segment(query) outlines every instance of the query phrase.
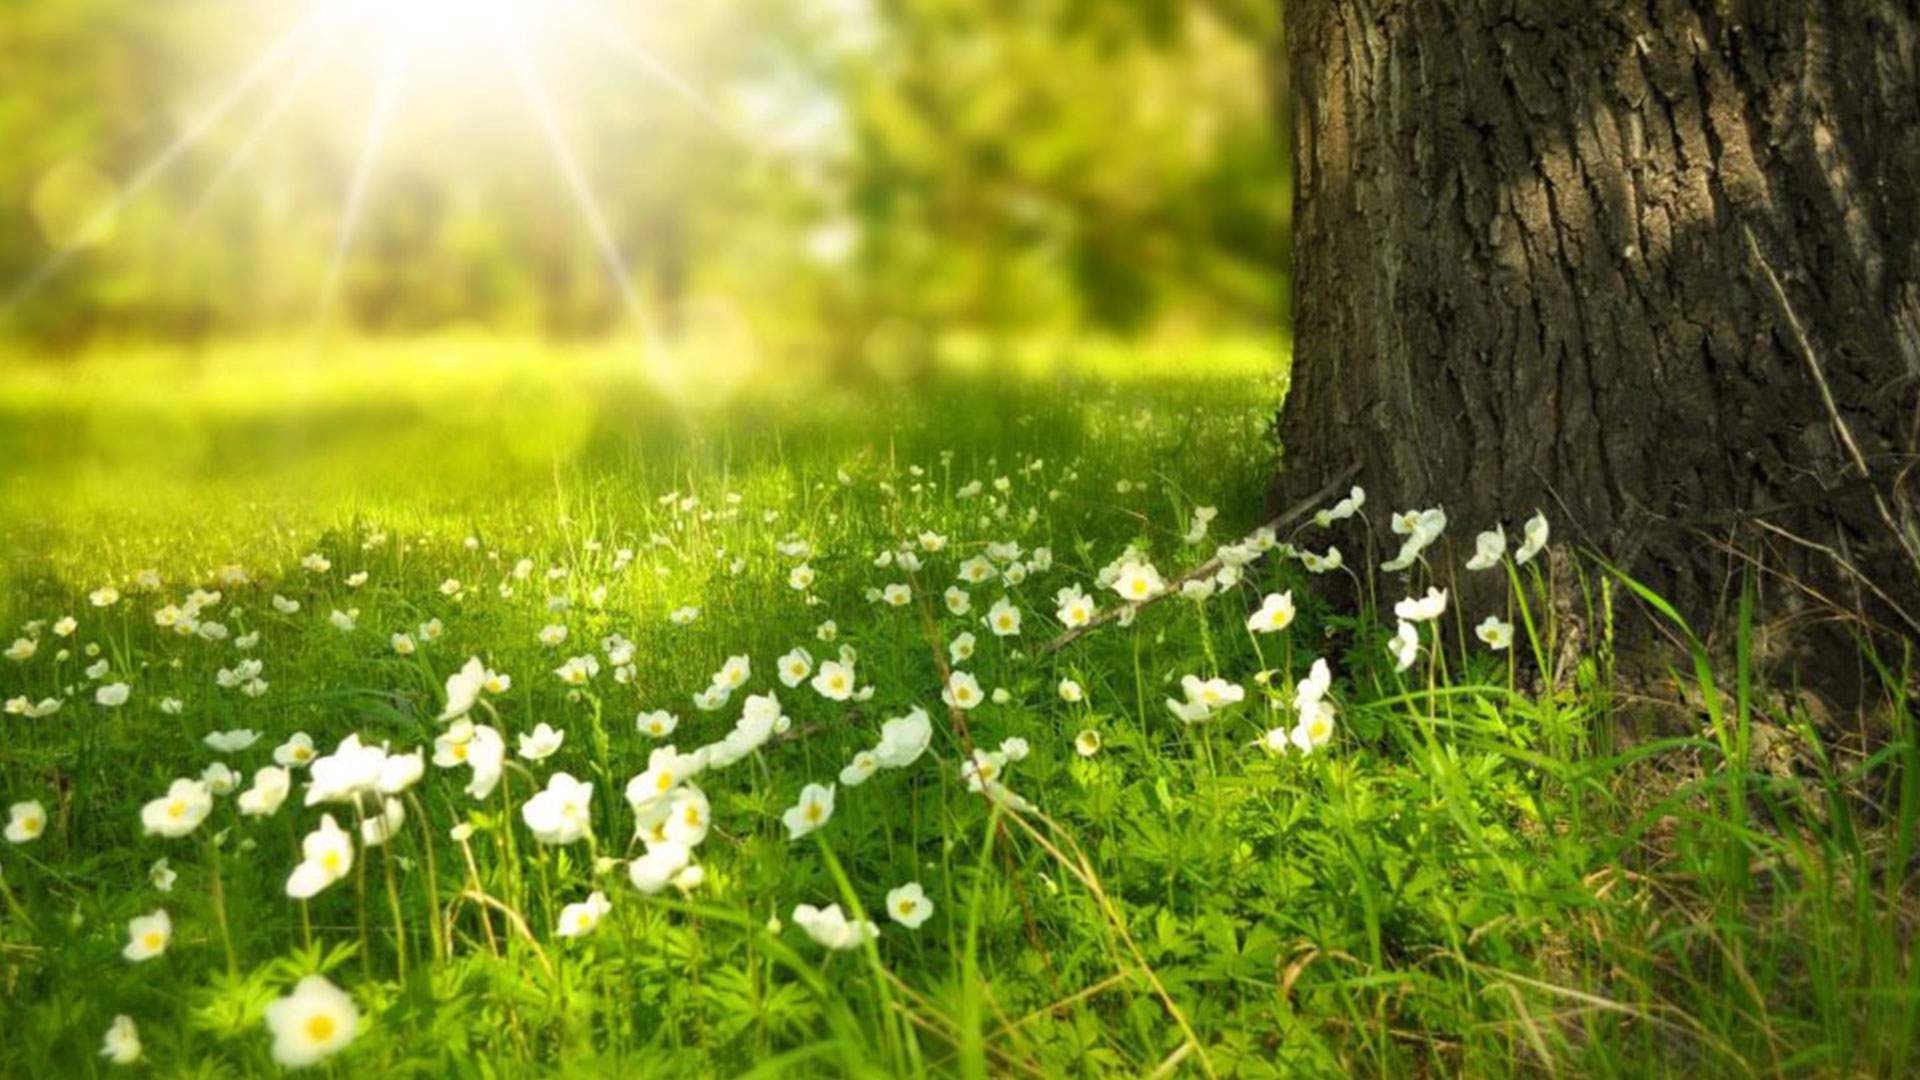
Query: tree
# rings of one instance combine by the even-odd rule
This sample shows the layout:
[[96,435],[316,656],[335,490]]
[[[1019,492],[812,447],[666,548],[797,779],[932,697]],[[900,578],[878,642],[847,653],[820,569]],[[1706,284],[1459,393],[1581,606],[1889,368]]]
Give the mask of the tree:
[[1600,549],[1701,617],[1711,616],[1756,557],[1781,611],[1817,594],[1832,603],[1910,632],[1920,630],[1920,524],[1911,490],[1920,407],[1920,4],[1901,0],[1287,0],[1296,161],[1294,370],[1281,427],[1286,457],[1282,495],[1306,493],[1355,460],[1371,499],[1395,508],[1443,504],[1457,537],[1546,510],[1559,537]]

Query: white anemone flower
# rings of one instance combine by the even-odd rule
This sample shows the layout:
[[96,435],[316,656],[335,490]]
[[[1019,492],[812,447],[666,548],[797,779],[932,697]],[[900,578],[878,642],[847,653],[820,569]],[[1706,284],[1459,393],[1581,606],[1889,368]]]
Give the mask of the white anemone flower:
[[790,840],[798,840],[828,822],[834,812],[835,784],[824,785],[809,783],[802,790],[798,802],[784,813],[782,819],[789,831]]
[[917,929],[932,915],[934,904],[927,897],[921,885],[917,881],[907,883],[888,892],[886,899],[887,915],[895,922],[910,929]]
[[357,1034],[361,1014],[351,998],[322,975],[309,975],[301,980],[290,994],[267,1005],[264,1011],[264,1021],[273,1037],[272,1056],[277,1063],[290,1068],[301,1068],[314,1065],[348,1046]]

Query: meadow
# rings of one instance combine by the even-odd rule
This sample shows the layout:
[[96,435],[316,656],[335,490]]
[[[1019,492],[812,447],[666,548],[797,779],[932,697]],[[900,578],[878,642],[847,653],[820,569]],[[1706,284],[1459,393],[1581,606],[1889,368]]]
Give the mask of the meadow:
[[[304,365],[269,346],[11,364],[0,402],[1,804],[11,808],[0,856],[0,1076],[268,1076],[296,1066],[331,1076],[1713,1077],[1910,1075],[1920,1023],[1913,875],[1920,782],[1905,657],[1876,657],[1887,690],[1839,740],[1760,654],[1746,615],[1708,647],[1654,596],[1553,532],[1552,508],[1525,522],[1447,521],[1439,507],[1382,507],[1345,488],[1269,530],[1282,364],[1269,348],[1206,348],[915,374],[733,373],[713,364],[665,386],[616,352],[447,341]],[[1627,680],[1615,667],[1611,628],[1626,617],[1661,620],[1675,644],[1663,678]]]

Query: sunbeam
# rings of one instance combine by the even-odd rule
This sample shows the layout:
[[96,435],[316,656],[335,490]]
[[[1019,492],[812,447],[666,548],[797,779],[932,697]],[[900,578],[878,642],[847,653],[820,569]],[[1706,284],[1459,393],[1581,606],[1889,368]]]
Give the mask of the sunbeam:
[[322,344],[364,206],[383,136],[394,107],[403,73],[405,55],[401,49],[390,45],[384,56],[374,102],[371,108],[326,274],[312,329],[312,350],[317,354]]
[[751,147],[756,145],[722,114],[716,106],[662,61],[626,29],[608,17],[588,0],[561,0],[562,7],[591,30],[593,35],[642,68],[647,74],[729,137]]
[[85,238],[117,216],[169,170],[227,114],[257,88],[313,30],[323,7],[321,3],[312,4],[291,30],[259,56],[223,94],[167,146],[136,173],[134,177],[111,202],[94,213],[83,228],[44,261],[34,272],[15,287],[0,306],[0,321],[4,321],[23,302],[59,273],[85,246]]
[[658,376],[666,374],[664,344],[637,297],[629,266],[619,248],[589,182],[558,123],[548,97],[523,47],[508,35],[501,34],[501,47],[513,68],[517,82],[539,124],[550,151],[577,207],[593,238],[602,261],[623,304],[641,336],[645,357]]
[[323,38],[305,53],[291,75],[281,84],[241,141],[231,152],[188,209],[184,217],[187,222],[194,222],[212,201],[214,196],[237,174],[268,134],[279,126],[287,111],[298,98],[322,60],[326,57],[333,42]]

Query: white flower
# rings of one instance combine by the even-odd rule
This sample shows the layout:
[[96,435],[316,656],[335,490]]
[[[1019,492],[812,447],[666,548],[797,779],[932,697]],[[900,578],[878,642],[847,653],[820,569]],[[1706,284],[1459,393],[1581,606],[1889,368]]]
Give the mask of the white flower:
[[795,688],[812,674],[814,661],[810,652],[803,647],[796,647],[779,658],[776,663],[778,677],[782,684],[790,688]]
[[1490,614],[1486,619],[1476,626],[1475,631],[1477,637],[1492,651],[1504,651],[1511,646],[1513,639],[1513,625]]
[[1080,683],[1070,678],[1062,680],[1058,686],[1058,694],[1062,701],[1069,703],[1078,703],[1084,700],[1085,695],[1084,690]]
[[1187,675],[1182,678],[1182,687],[1189,701],[1204,704],[1209,712],[1229,707],[1244,701],[1245,691],[1243,686],[1220,677],[1204,680],[1192,675]]
[[149,869],[149,881],[157,891],[170,894],[178,877],[177,873],[172,869],[168,858],[162,857],[154,862]]
[[665,805],[669,797],[678,785],[698,774],[702,764],[696,755],[679,753],[672,744],[653,749],[650,755],[647,769],[630,780],[625,790],[625,796],[637,817],[645,820],[649,818],[655,807]]
[[1445,612],[1448,596],[1446,589],[1430,588],[1422,598],[1405,598],[1396,603],[1394,610],[1396,618],[1409,622],[1421,622],[1435,619]]
[[1030,754],[1030,746],[1025,738],[1013,736],[1003,740],[998,751],[1000,755],[1010,762],[1016,762],[1024,760]]
[[818,672],[811,681],[811,685],[821,696],[830,700],[847,701],[855,692],[855,672],[852,664],[839,661],[823,661]]
[[1478,534],[1475,541],[1476,549],[1475,554],[1465,564],[1468,570],[1478,571],[1492,568],[1500,563],[1506,552],[1507,541],[1502,525],[1496,524],[1493,529]]
[[120,598],[120,594],[118,590],[110,586],[104,586],[89,593],[89,602],[94,606],[100,608],[109,607],[118,602]]
[[314,552],[304,556],[300,561],[302,568],[314,573],[326,573],[331,567],[331,562],[322,553]]
[[541,629],[536,636],[540,644],[550,647],[556,647],[565,642],[568,636],[568,629],[565,625],[549,624]]
[[971,601],[970,594],[957,586],[951,586],[944,591],[943,598],[946,606],[950,613],[956,616],[965,616],[971,609]]
[[315,758],[316,752],[311,738],[306,732],[297,732],[273,751],[274,761],[281,766],[291,768],[303,767]]
[[1268,594],[1264,599],[1261,607],[1247,621],[1248,630],[1258,633],[1270,633],[1285,630],[1295,618],[1295,607],[1290,590],[1283,593]]
[[287,598],[276,593],[271,599],[271,606],[277,611],[283,614],[295,614],[301,609],[301,605],[298,601]]
[[302,839],[303,858],[289,877],[285,887],[288,896],[297,899],[309,899],[342,878],[353,868],[354,852],[350,835],[338,825],[331,814],[324,814],[318,828]]
[[1523,530],[1523,541],[1515,554],[1516,565],[1523,565],[1529,561],[1545,547],[1549,538],[1549,523],[1542,513],[1537,513],[1525,523]]
[[574,687],[584,686],[600,672],[599,658],[589,654],[569,658],[560,668],[555,669],[554,674],[566,685]]
[[408,789],[424,775],[425,761],[421,752],[417,750],[413,753],[389,755],[383,763],[375,786],[382,794],[397,795]]
[[252,746],[260,737],[260,732],[245,729],[232,730],[210,733],[203,738],[203,742],[209,747],[219,752],[230,753],[242,751]]
[[973,657],[976,646],[976,637],[970,632],[961,632],[949,645],[948,650],[951,663],[956,664],[964,663]]
[[361,843],[369,849],[383,845],[400,831],[406,820],[405,804],[398,799],[386,797],[379,812],[365,817],[360,822]]
[[1319,555],[1309,551],[1303,551],[1299,553],[1300,562],[1310,573],[1321,574],[1339,569],[1343,564],[1343,557],[1338,547],[1330,547],[1325,555]]
[[1021,612],[1007,598],[1003,597],[992,606],[984,620],[995,636],[1003,637],[1019,635],[1021,627]]
[[750,658],[745,655],[737,655],[728,658],[721,670],[712,676],[711,685],[732,690],[743,686],[751,677],[751,667]]
[[960,563],[957,569],[959,579],[964,582],[977,585],[991,580],[997,572],[991,561],[983,555],[976,555]]
[[357,609],[351,609],[345,612],[336,609],[331,611],[328,617],[330,625],[343,632],[353,631],[357,625]]
[[1183,700],[1167,698],[1165,702],[1170,711],[1181,721],[1191,724],[1204,720],[1211,714],[1204,702],[1196,701],[1191,699]]
[[564,733],[556,730],[546,723],[541,721],[531,733],[521,733],[518,738],[518,753],[521,758],[531,761],[541,761],[559,750],[564,740]]
[[683,606],[672,611],[669,615],[669,621],[675,626],[688,626],[698,618],[700,609],[692,606]]
[[70,616],[65,616],[53,623],[53,631],[55,635],[63,638],[71,636],[78,628],[77,620]]
[[664,843],[648,844],[644,856],[630,861],[628,867],[630,880],[637,889],[646,894],[657,893],[669,885],[689,864],[692,852],[685,845],[669,841]]
[[241,794],[236,801],[240,814],[247,816],[264,816],[274,814],[285,801],[290,791],[291,775],[287,769],[279,766],[265,766],[255,771],[252,786]]
[[22,844],[37,839],[43,834],[46,824],[46,815],[43,805],[37,801],[25,801],[13,804],[9,809],[9,822],[4,831],[4,837],[9,843]]
[[831,817],[834,810],[835,784],[824,785],[809,783],[803,789],[797,803],[785,812],[782,819],[789,831],[791,840],[798,840],[826,823]]
[[115,1017],[103,1039],[100,1055],[116,1065],[130,1065],[139,1061],[142,1055],[142,1048],[136,1024],[131,1017],[122,1014]]
[[817,626],[815,632],[817,640],[826,643],[830,643],[837,639],[838,633],[837,623],[830,619],[824,621]]
[[838,775],[840,784],[850,787],[858,786],[871,776],[880,767],[877,757],[871,749],[857,753]]
[[678,725],[678,718],[665,710],[656,710],[651,712],[640,714],[637,720],[637,728],[643,734],[656,738],[664,737],[672,733]]
[[1398,622],[1395,634],[1387,643],[1388,652],[1394,661],[1396,672],[1404,672],[1414,663],[1418,656],[1420,646],[1418,632],[1412,623],[1403,620]]
[[141,962],[164,954],[172,933],[172,926],[169,914],[163,909],[156,909],[152,913],[132,919],[128,925],[128,942],[122,951],[123,957],[132,962]]
[[471,767],[471,777],[466,790],[473,799],[485,801],[496,787],[504,770],[506,751],[505,739],[497,730],[487,725],[474,725],[465,746],[464,759]]
[[176,779],[171,785],[166,795],[145,804],[140,814],[145,833],[172,838],[185,836],[193,832],[209,814],[212,806],[212,795],[205,782],[189,779]]
[[397,655],[404,656],[413,655],[417,650],[417,645],[413,637],[409,634],[396,632],[390,636],[390,646]]
[[850,922],[836,903],[822,909],[802,903],[793,910],[792,921],[806,932],[810,938],[823,947],[835,950],[853,949],[878,936],[879,930],[872,922]]
[[440,717],[441,721],[449,721],[465,715],[470,711],[486,683],[488,674],[486,667],[478,657],[469,659],[460,670],[448,677],[445,684],[447,704]]
[[1135,602],[1144,601],[1158,595],[1164,588],[1164,583],[1157,569],[1147,562],[1129,561],[1121,566],[1113,582],[1113,589],[1124,599]]
[[808,565],[803,563],[791,569],[788,579],[789,586],[796,591],[804,592],[810,589],[817,578],[816,572]]
[[313,1065],[344,1048],[354,1040],[361,1014],[351,998],[322,975],[309,975],[301,980],[290,994],[267,1005],[264,1011],[264,1020],[273,1038],[272,1054],[275,1062],[290,1068],[301,1068]]
[[970,673],[953,670],[942,693],[942,701],[949,705],[964,710],[971,710],[981,703],[983,696],[978,680]]
[[207,786],[210,792],[216,796],[224,796],[232,792],[239,782],[239,777],[224,762],[214,762],[205,767],[200,778]]
[[104,707],[115,708],[124,705],[130,697],[130,688],[127,684],[116,682],[99,687],[96,692],[95,699],[96,703]]
[[918,929],[933,913],[933,905],[918,882],[909,882],[889,891],[886,898],[886,911],[892,920],[910,929]]
[[1084,757],[1092,757],[1101,751],[1103,741],[1099,731],[1090,728],[1081,730],[1075,737],[1075,748],[1077,753]]
[[36,654],[38,647],[37,642],[31,639],[22,637],[15,640],[5,651],[5,655],[8,659],[18,662],[23,662],[31,658]]
[[1310,753],[1330,740],[1333,730],[1333,711],[1327,703],[1319,702],[1314,710],[1303,717],[1289,735],[1290,741],[1304,753]]
[[310,767],[305,805],[312,806],[324,803],[351,803],[361,796],[372,794],[377,787],[388,756],[384,746],[367,746],[362,744],[357,734],[350,734],[342,740],[333,753],[315,760]]
[[877,764],[886,768],[902,768],[917,760],[927,747],[931,738],[931,721],[925,710],[916,706],[907,715],[883,721],[880,741],[873,751]]
[[1096,607],[1089,597],[1077,586],[1067,586],[1056,592],[1057,618],[1066,628],[1075,629],[1087,625],[1096,615]]
[[912,594],[910,586],[904,583],[892,583],[885,586],[882,590],[882,598],[887,605],[899,607],[907,605],[912,600]]
[[605,894],[595,889],[586,900],[565,905],[560,913],[556,936],[570,938],[583,936],[593,931],[611,907]]
[[593,785],[579,781],[563,771],[550,777],[547,787],[528,800],[522,807],[523,818],[537,840],[547,844],[570,844],[584,837],[590,829],[590,807]]
[[1317,512],[1314,519],[1316,524],[1324,528],[1339,520],[1349,518],[1363,506],[1365,501],[1365,492],[1360,486],[1354,486],[1346,497],[1338,502],[1331,508]]

